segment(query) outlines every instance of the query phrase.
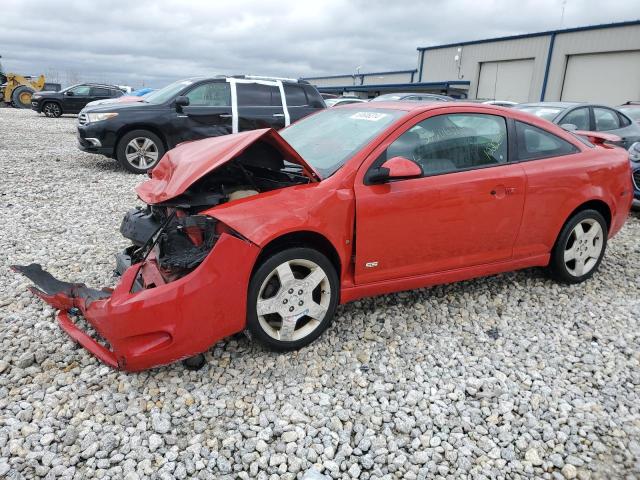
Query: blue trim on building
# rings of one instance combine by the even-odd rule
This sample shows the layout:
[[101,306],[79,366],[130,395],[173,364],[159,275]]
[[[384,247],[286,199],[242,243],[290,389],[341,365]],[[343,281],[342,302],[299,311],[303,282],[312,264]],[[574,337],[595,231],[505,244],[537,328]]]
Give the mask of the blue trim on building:
[[405,89],[409,91],[413,91],[417,88],[447,89],[451,87],[460,86],[469,86],[471,81],[455,80],[454,81],[434,82],[403,83],[391,84],[352,85],[340,86],[326,86],[328,87],[316,86],[316,88],[321,92],[326,92],[345,91],[343,90],[364,92],[369,91],[394,90]]
[[425,47],[418,47],[417,50],[423,52],[429,50],[462,46],[494,42],[522,39],[535,37],[556,34],[569,33],[601,29],[621,27],[627,26],[640,25],[640,20],[632,20],[634,21],[629,21],[614,23],[594,25],[546,31],[542,32],[523,34],[501,37],[475,40]]
[[401,70],[393,71],[373,72],[354,74],[333,75],[329,76],[305,77],[301,77],[302,80],[310,80],[327,79],[334,78],[351,77],[360,76],[365,77],[363,76],[378,75],[408,73],[414,74],[418,70],[414,69],[412,70]]
[[548,50],[544,76],[543,81],[540,98],[540,101],[544,101],[547,85],[550,68],[555,41],[556,33],[552,33],[550,39],[549,47]]

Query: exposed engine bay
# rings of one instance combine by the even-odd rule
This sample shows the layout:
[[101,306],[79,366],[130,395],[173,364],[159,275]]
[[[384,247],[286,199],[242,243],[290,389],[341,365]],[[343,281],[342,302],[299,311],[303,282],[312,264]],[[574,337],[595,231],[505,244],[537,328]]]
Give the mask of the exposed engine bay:
[[225,227],[211,217],[199,213],[212,207],[269,191],[310,182],[309,177],[305,176],[300,165],[286,161],[276,147],[264,141],[258,141],[251,145],[231,161],[222,165],[196,181],[183,193],[167,201],[128,211],[119,227],[123,236],[131,240],[133,244],[117,256],[116,273],[121,274],[133,264],[149,260],[157,265],[152,276],[150,269],[143,266],[133,288],[151,288],[180,278],[196,268],[206,257]]

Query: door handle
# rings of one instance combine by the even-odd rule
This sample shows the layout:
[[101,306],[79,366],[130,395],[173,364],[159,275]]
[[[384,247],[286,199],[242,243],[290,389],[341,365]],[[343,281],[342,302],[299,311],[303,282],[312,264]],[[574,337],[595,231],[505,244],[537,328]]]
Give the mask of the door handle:
[[502,198],[506,195],[512,195],[518,192],[516,187],[505,187],[501,185],[497,187],[493,188],[490,192],[491,195],[498,198]]
[[232,114],[220,114],[219,117],[222,118],[231,118],[232,116]]
[[273,117],[284,117],[284,114],[273,114]]

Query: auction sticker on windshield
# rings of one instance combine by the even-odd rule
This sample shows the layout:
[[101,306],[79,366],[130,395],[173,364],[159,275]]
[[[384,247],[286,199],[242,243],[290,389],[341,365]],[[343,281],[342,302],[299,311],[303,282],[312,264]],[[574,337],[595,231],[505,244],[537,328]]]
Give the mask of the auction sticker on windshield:
[[358,112],[350,116],[351,119],[361,120],[374,121],[378,121],[388,116],[389,115],[385,113],[375,112]]

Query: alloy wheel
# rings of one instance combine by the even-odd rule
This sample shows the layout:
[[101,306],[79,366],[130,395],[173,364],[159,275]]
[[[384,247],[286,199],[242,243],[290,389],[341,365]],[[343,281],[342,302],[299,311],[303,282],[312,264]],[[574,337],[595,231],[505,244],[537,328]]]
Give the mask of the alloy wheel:
[[125,156],[128,162],[133,166],[138,169],[144,170],[154,166],[157,162],[159,157],[158,147],[151,139],[144,137],[135,137],[125,146]]
[[44,109],[45,116],[50,117],[56,117],[60,116],[61,112],[60,107],[55,103],[49,103],[45,104]]
[[575,277],[580,277],[590,272],[597,264],[602,252],[604,244],[604,236],[602,228],[598,221],[590,218],[586,218],[578,223],[571,232],[567,240],[564,251],[564,261],[568,272]]
[[304,259],[297,259],[284,262],[275,268],[265,279],[261,285],[257,299],[256,309],[258,320],[263,330],[272,338],[282,341],[296,341],[308,336],[321,324],[327,313],[331,299],[331,289],[329,279],[325,271],[313,261]]

